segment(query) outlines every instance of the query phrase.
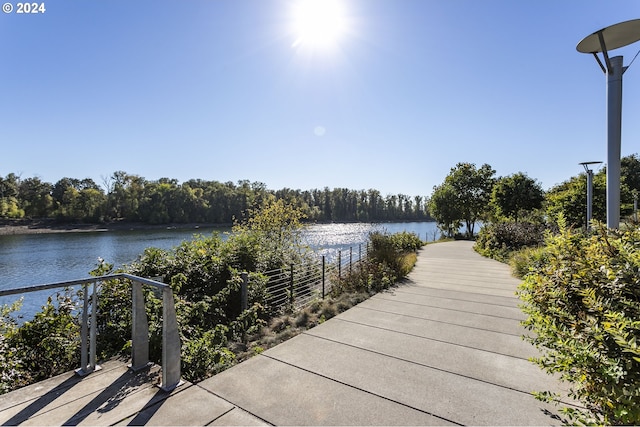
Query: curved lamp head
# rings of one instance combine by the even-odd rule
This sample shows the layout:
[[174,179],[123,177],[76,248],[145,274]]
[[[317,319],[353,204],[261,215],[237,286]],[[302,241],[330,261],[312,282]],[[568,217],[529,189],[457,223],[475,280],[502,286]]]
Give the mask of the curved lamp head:
[[640,40],[640,19],[635,19],[615,24],[597,31],[587,36],[579,42],[576,48],[578,52],[585,53],[595,53],[604,52],[626,46]]
[[590,165],[598,164],[600,164],[603,162],[599,161],[587,161],[589,162],[584,162],[578,163],[583,166],[586,172],[587,170],[587,173],[590,169],[589,168]]

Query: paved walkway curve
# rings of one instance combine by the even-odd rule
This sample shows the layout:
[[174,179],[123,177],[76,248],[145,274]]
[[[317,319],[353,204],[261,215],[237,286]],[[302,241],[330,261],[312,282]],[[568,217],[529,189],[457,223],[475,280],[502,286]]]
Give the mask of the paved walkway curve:
[[169,395],[153,388],[144,376],[157,375],[157,370],[143,376],[127,372],[125,365],[103,366],[103,370],[80,380],[67,374],[0,397],[0,420],[1,424],[72,425],[493,425],[539,425],[562,424],[552,414],[555,408],[536,401],[529,392],[546,390],[561,391],[561,386],[526,359],[536,354],[534,348],[522,340],[521,314],[515,292],[518,281],[511,276],[508,266],[482,257],[473,251],[471,242],[458,241],[428,245],[420,251],[416,268],[401,285],[380,294],[298,336],[199,384],[185,384]]

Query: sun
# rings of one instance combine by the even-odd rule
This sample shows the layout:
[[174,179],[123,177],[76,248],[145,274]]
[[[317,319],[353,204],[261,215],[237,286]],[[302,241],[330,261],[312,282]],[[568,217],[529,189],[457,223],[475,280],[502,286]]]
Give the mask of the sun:
[[335,46],[344,34],[347,28],[344,4],[339,0],[299,0],[294,4],[293,11],[293,31],[296,39],[291,47],[298,48],[327,49]]

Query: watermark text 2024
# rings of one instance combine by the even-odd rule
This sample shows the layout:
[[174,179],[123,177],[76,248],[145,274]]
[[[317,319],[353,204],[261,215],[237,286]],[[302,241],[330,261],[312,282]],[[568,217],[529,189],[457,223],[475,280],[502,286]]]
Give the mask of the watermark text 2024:
[[29,3],[16,3],[15,6],[11,3],[6,2],[2,6],[2,11],[7,14],[15,12],[17,14],[44,14],[46,11],[46,7],[44,2],[39,3],[35,2]]

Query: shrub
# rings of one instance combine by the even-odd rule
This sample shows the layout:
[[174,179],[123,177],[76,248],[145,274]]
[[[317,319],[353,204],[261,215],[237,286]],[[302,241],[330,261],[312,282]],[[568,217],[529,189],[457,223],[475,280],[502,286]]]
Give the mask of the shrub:
[[481,229],[478,235],[475,246],[476,251],[485,256],[496,259],[506,263],[513,252],[526,247],[536,247],[540,245],[544,242],[544,238],[547,227],[541,224],[528,222],[498,222],[486,225]]
[[78,367],[80,360],[80,327],[73,312],[76,307],[74,296],[70,290],[56,294],[57,306],[50,297],[41,312],[37,313],[33,320],[28,321],[19,327],[13,328],[6,334],[4,345],[11,349],[18,357],[20,361],[19,366],[20,373],[14,373],[26,383],[36,382]]
[[398,250],[404,252],[415,251],[421,248],[424,244],[420,238],[414,233],[404,231],[402,232],[396,233],[389,236],[392,245]]
[[411,271],[417,259],[415,252],[418,248],[422,247],[423,243],[416,234],[404,232],[391,235],[375,232],[369,235],[369,249],[367,258],[347,275],[340,280],[334,279],[335,285],[332,290],[332,294],[336,296],[345,292],[354,293],[367,293],[372,294],[388,288]]
[[[547,372],[560,374],[561,379],[571,383],[570,395],[583,403],[588,411],[581,411],[575,408],[562,408],[570,419],[584,423],[613,424],[640,424],[640,414],[640,314],[640,230],[617,232],[601,228],[591,236],[585,237],[562,228],[558,235],[548,237],[547,246],[540,258],[546,261],[537,264],[519,287],[519,296],[523,302],[523,310],[528,316],[524,324],[533,334],[526,339],[542,350],[542,356],[533,360]],[[539,394],[539,398],[553,398],[548,392]]]
[[226,347],[228,330],[226,326],[222,325],[218,325],[214,330],[205,331],[200,337],[193,337],[182,346],[181,359],[183,376],[187,381],[196,382],[202,380],[226,369],[235,363],[235,356],[233,352]]
[[524,248],[512,253],[509,259],[510,266],[514,275],[519,278],[523,278],[531,271],[541,267],[547,262],[546,252],[543,247],[532,247],[530,248]]
[[17,328],[17,323],[13,317],[13,313],[17,312],[20,308],[22,304],[22,299],[10,305],[3,305],[0,310],[0,394],[3,394],[28,383],[28,381],[25,377],[29,375],[22,370],[23,363],[18,354],[16,349],[10,341],[9,336],[13,335]]

